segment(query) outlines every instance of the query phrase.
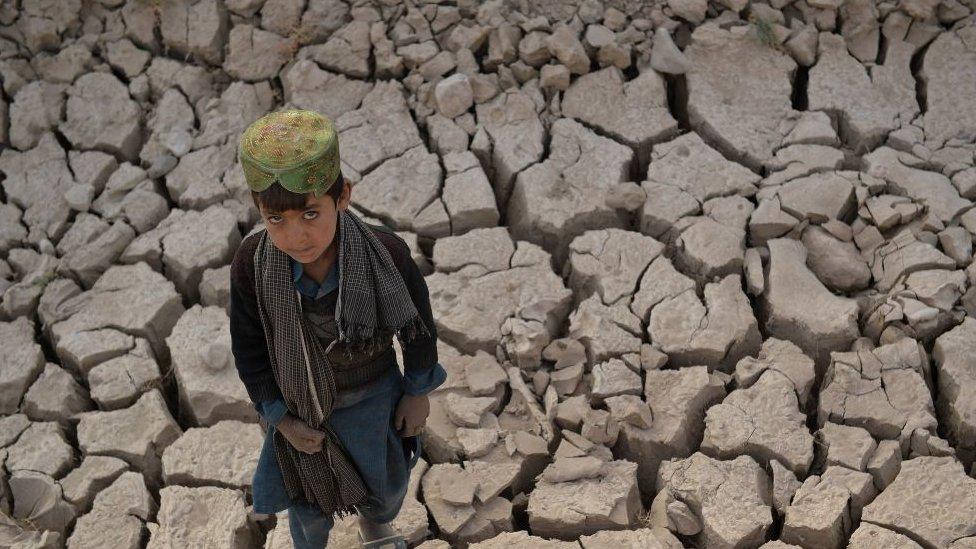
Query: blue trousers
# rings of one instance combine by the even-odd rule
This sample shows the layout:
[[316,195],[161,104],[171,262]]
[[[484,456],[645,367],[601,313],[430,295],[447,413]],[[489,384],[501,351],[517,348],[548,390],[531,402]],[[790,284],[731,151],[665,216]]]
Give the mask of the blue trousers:
[[[392,521],[399,512],[407,490],[410,471],[422,452],[420,437],[401,438],[395,429],[393,422],[396,406],[404,392],[401,374],[397,373],[355,393],[341,395],[329,419],[330,424],[359,471],[369,493],[366,503],[360,507],[358,514],[374,522],[381,523]],[[288,501],[289,526],[295,549],[321,549],[326,546],[333,521],[316,507],[306,502]],[[255,485],[256,507],[258,493]]]

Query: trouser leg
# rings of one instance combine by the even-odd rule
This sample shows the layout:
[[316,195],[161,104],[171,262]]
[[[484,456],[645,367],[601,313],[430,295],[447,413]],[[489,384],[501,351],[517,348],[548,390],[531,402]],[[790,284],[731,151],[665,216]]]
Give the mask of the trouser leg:
[[330,531],[333,525],[332,518],[323,514],[319,508],[306,503],[291,506],[288,511],[289,527],[295,549],[324,549],[327,544]]

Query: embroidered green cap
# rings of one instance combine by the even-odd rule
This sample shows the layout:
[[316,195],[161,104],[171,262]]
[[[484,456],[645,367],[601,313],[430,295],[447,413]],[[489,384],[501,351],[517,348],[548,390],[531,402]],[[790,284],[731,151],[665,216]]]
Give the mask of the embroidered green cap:
[[299,109],[287,109],[270,113],[253,122],[242,134],[238,147],[238,160],[241,164],[248,187],[255,192],[263,191],[276,182],[289,191],[301,194],[312,193],[317,197],[322,196],[340,176],[338,136],[332,120],[314,111]]

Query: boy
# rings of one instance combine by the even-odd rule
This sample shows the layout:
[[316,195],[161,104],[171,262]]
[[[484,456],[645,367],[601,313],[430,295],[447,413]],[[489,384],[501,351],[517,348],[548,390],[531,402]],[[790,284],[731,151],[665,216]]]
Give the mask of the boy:
[[[253,198],[266,227],[245,239],[237,250],[231,269],[230,335],[238,373],[268,429],[253,481],[254,512],[272,514],[287,508],[291,535],[296,549],[325,548],[335,515],[359,513],[360,538],[364,547],[406,548],[405,540],[390,527],[404,499],[410,470],[420,455],[420,435],[430,408],[426,394],[444,382],[447,374],[437,361],[436,334],[426,285],[404,241],[388,228],[365,224],[348,209],[352,186],[341,177],[337,134],[331,121],[312,110],[285,110],[263,116],[243,132],[237,153]],[[394,334],[401,341],[405,374],[399,371],[392,345]]]

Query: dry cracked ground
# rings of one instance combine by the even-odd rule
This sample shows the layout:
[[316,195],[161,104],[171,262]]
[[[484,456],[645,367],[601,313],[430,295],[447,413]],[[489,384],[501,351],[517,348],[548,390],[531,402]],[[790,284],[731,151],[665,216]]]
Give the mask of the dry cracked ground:
[[[356,211],[401,233],[427,278],[449,380],[433,394],[425,448],[396,527],[422,548],[976,548],[976,270],[972,254],[976,213],[976,0],[489,0],[130,0],[5,0],[0,3],[0,293],[0,546],[23,548],[291,548],[286,517],[253,514],[249,488],[263,434],[232,362],[228,325],[229,265],[238,243],[260,224],[235,160],[236,138],[251,120],[286,105],[315,109],[336,119]],[[354,547],[355,527],[346,519],[336,526],[329,547]]]

